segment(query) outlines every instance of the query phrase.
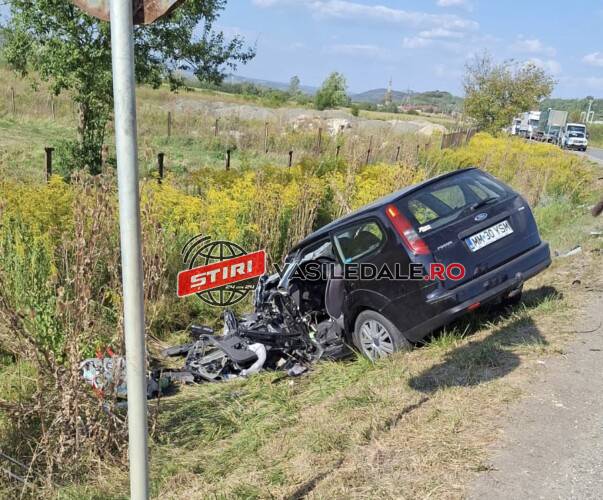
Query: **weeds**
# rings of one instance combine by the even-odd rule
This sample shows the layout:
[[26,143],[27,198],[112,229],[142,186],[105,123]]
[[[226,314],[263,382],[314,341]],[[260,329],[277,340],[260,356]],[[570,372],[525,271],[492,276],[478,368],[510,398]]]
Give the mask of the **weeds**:
[[[528,320],[535,308],[546,315],[559,309],[557,296],[526,295],[527,310],[514,309],[500,321],[485,313],[445,330],[417,353],[402,354],[374,365],[363,358],[346,363],[321,363],[310,378],[278,382],[274,374],[263,374],[245,382],[189,388],[170,400],[162,401],[154,447],[155,491],[169,492],[179,474],[203,474],[202,489],[190,493],[233,495],[239,492],[263,492],[267,483],[282,493],[290,486],[312,484],[311,471],[333,468],[333,474],[348,477],[341,457],[358,447],[370,446],[383,434],[394,432],[401,421],[412,427],[413,418],[444,392],[495,380],[518,365],[517,348],[541,351],[547,347]],[[9,423],[0,433],[2,447],[30,465],[32,474],[46,484],[71,482],[100,461],[119,470],[125,439],[122,415],[93,396],[79,379],[78,362],[108,344],[121,351],[121,302],[115,179],[107,173],[95,178],[75,176],[69,184],[55,177],[48,185],[4,181],[0,186],[0,349],[4,373],[15,381],[3,383],[0,418]],[[185,177],[170,176],[160,185],[151,180],[141,182],[147,333],[160,339],[186,326],[200,314],[210,323],[217,323],[219,311],[202,309],[195,300],[176,301],[175,278],[182,265],[180,251],[186,239],[199,233],[229,239],[249,249],[267,248],[273,262],[279,262],[291,246],[312,230],[379,197],[447,169],[476,164],[510,182],[536,205],[536,217],[552,231],[588,195],[588,169],[574,157],[539,145],[525,146],[516,141],[477,135],[468,147],[448,152],[427,152],[421,156],[421,164],[373,165],[337,160],[303,160],[289,169],[268,166],[258,169],[243,167],[227,171],[205,168]],[[489,338],[471,345],[466,337],[484,328],[484,324],[494,332]],[[417,359],[424,351],[436,366],[426,367]],[[235,479],[238,469],[257,475],[249,480]],[[258,459],[267,464],[265,473],[253,468]],[[433,427],[444,418],[432,408]],[[234,481],[223,489],[218,486],[225,476]],[[425,392],[429,401],[416,407]],[[459,418],[449,424],[458,430]],[[166,470],[172,478],[160,476]],[[409,446],[415,437],[407,436]]]

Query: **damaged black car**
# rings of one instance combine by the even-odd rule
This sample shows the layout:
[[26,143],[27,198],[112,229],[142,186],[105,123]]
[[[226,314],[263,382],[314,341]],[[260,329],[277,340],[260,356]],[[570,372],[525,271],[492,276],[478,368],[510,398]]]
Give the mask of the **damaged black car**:
[[186,356],[185,369],[198,381],[214,381],[249,375],[264,369],[282,369],[293,375],[302,373],[313,363],[321,359],[339,359],[356,350],[373,361],[409,347],[436,329],[485,304],[520,301],[523,283],[549,266],[551,261],[548,243],[541,241],[533,215],[525,198],[497,179],[475,167],[451,172],[397,192],[325,226],[307,237],[290,251],[280,272],[260,277],[254,296],[254,311],[238,318],[229,310],[224,313],[224,332],[219,336],[207,327],[192,327],[193,341],[186,345],[168,349],[166,355]]

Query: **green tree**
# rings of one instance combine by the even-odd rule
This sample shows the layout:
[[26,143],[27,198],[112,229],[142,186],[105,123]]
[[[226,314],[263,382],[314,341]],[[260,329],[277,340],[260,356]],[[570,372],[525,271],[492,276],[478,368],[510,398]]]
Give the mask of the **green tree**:
[[504,127],[510,124],[513,118],[519,113],[533,109],[537,109],[540,101],[551,94],[555,84],[554,79],[543,69],[531,63],[519,63],[512,61],[507,61],[500,64],[495,64],[487,53],[477,56],[466,65],[465,74],[463,83],[465,94],[464,106],[466,115],[474,119],[480,129],[493,133],[497,133]]
[[345,77],[341,74],[337,72],[332,72],[323,83],[321,87],[316,94],[315,99],[315,105],[317,109],[322,110],[329,108],[333,108],[346,105],[349,103],[349,98],[347,95],[347,83]]
[[[66,0],[7,0],[11,12],[5,30],[5,41],[2,52],[9,65],[24,77],[30,75],[34,82],[38,79],[49,82],[53,93],[69,92],[78,108],[77,139],[69,143],[72,168],[88,167],[91,172],[98,172],[101,162],[101,151],[107,123],[110,118],[113,102],[109,24],[87,15]],[[213,30],[213,25],[226,4],[226,0],[188,0],[169,16],[151,25],[135,27],[135,68],[137,81],[157,87],[166,82],[174,90],[183,85],[183,71],[191,72],[202,82],[220,83],[228,70],[234,70],[240,62],[244,64],[254,57],[256,49],[247,47],[239,36],[227,41],[222,32]]]
[[295,97],[300,94],[301,90],[300,89],[301,82],[299,77],[296,75],[290,79],[288,90],[288,93],[293,97]]

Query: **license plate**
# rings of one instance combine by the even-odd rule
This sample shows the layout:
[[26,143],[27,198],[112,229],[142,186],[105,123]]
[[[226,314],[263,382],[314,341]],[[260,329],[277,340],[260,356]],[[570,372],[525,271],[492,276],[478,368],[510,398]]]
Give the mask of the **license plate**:
[[488,228],[465,239],[470,251],[475,252],[480,249],[513,233],[511,226],[507,220],[504,220]]

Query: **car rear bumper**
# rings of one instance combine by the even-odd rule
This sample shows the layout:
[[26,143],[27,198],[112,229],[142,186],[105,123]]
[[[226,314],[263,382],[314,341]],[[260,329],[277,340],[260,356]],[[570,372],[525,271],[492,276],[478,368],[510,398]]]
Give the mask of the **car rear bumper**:
[[473,307],[493,301],[513,290],[519,288],[525,281],[546,269],[551,263],[550,251],[548,243],[542,241],[538,246],[524,253],[503,265],[452,290],[445,290],[439,289],[427,296],[427,304],[436,308],[439,312],[428,320],[404,332],[405,336],[412,341],[418,341],[432,331],[446,324],[467,312]]

